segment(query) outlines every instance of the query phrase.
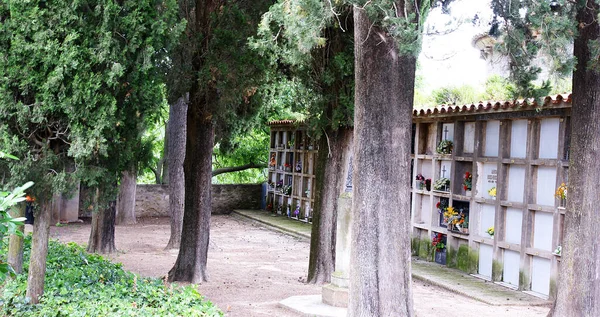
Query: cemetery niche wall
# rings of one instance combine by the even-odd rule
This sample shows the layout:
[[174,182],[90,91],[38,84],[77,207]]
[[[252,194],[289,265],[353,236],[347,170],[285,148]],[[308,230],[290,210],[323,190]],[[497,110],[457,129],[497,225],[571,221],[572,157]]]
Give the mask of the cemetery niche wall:
[[446,105],[414,111],[414,136],[412,206],[413,254],[452,267],[456,267],[478,277],[541,297],[553,297],[559,264],[565,208],[559,189],[562,183],[567,184],[570,131],[571,96],[546,97],[541,105],[534,102],[483,103],[462,106]]
[[316,158],[318,149],[313,141],[308,135],[305,125],[294,120],[280,120],[270,122],[270,143],[266,201],[268,211],[306,222],[312,222],[312,214],[314,199]]

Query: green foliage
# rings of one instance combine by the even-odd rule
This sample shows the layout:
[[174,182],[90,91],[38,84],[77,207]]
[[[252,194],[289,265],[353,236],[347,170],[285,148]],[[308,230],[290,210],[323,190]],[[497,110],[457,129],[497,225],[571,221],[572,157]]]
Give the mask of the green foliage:
[[[0,111],[0,142],[10,152],[22,160],[18,162],[0,163],[0,169],[9,175],[8,185],[22,184],[26,180],[34,180],[37,186],[32,190],[38,201],[44,202],[55,192],[65,192],[79,180],[89,186],[98,186],[107,189],[114,188],[121,171],[127,168],[135,159],[146,118],[159,109],[163,99],[163,66],[166,54],[183,27],[176,21],[175,0],[113,1],[34,1],[5,1],[0,4]],[[114,198],[115,191],[103,190],[106,199]]]
[[477,272],[478,266],[478,253],[471,249],[465,244],[460,245],[456,254],[456,266],[458,269],[471,274]]
[[577,6],[576,2],[567,0],[547,1],[524,0],[524,1],[499,0],[491,2],[495,17],[495,28],[501,27],[503,34],[502,40],[498,46],[499,51],[509,58],[511,80],[514,84],[512,98],[540,98],[547,95],[551,89],[550,80],[543,81],[538,87],[534,84],[541,72],[541,68],[535,64],[535,60],[544,60],[546,65],[550,66],[550,72],[564,76],[573,70],[575,60],[569,49],[577,32],[573,9]]
[[[219,146],[215,147],[213,155],[213,169],[245,165],[249,163],[262,164],[267,164],[269,149],[269,132],[256,129],[244,136],[238,136],[235,140],[233,151],[227,152],[222,152]],[[213,183],[222,184],[259,183],[263,182],[267,179],[263,169],[250,169],[236,172],[221,174],[213,177]]]
[[[1,302],[2,315],[9,316],[126,316],[223,316],[219,310],[199,294],[194,285],[185,286],[167,285],[160,279],[139,277],[132,273],[123,270],[121,264],[113,264],[99,255],[86,253],[84,248],[73,243],[65,245],[50,240],[48,252],[45,292],[39,304],[29,306],[25,298],[27,275],[23,273],[5,285]],[[25,239],[25,273],[28,269],[31,241],[30,236]]]
[[[18,226],[23,224],[24,218],[13,218],[9,213],[10,208],[25,200],[25,191],[33,185],[33,182],[29,182],[21,186],[16,188],[11,192],[0,191],[0,248],[6,248],[6,238],[12,234],[22,235],[22,232],[17,230]],[[3,260],[4,256],[0,256],[0,284],[2,284],[8,273],[14,274],[14,272],[10,266]]]

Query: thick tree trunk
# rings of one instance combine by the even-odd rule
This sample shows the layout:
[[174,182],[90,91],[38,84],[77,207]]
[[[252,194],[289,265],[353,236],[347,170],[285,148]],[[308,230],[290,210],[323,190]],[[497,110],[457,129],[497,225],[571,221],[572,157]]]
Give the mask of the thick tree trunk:
[[36,216],[33,227],[33,232],[29,267],[27,285],[26,297],[30,299],[30,304],[37,304],[39,301],[39,297],[43,294],[46,269],[46,261],[48,250],[49,228],[51,218],[52,202],[45,202],[41,204],[39,214]]
[[87,251],[91,253],[103,253],[103,254],[116,252],[115,241],[115,229],[116,207],[116,201],[110,201],[108,207],[100,209],[92,215],[91,231]]
[[168,277],[169,281],[184,281],[194,283],[199,283],[207,280],[206,268],[209,239],[211,203],[212,158],[214,139],[214,129],[211,115],[202,110],[204,106],[196,103],[193,98],[187,112],[187,128],[186,151],[184,163],[185,185],[185,204],[181,242],[178,257],[174,266],[170,271]]
[[169,195],[169,212],[171,228],[170,238],[166,248],[169,249],[179,248],[181,240],[181,233],[184,210],[185,184],[184,177],[184,167],[183,167],[186,149],[186,128],[187,102],[186,98],[181,97],[176,103],[170,106],[169,113],[169,119],[167,135],[168,143],[168,147],[167,151],[168,155]]
[[170,120],[166,120],[168,121],[165,124],[165,132],[163,148],[163,155],[162,175],[161,184],[169,184],[169,169],[168,167],[170,163],[169,158],[170,158],[169,153],[169,143],[170,139],[169,134],[170,126]]
[[133,170],[123,172],[122,175],[117,204],[116,210],[117,214],[116,224],[121,225],[135,224],[136,222],[135,210],[136,190],[136,174],[135,169],[131,169]]
[[350,149],[352,138],[352,130],[348,128],[341,128],[337,131],[328,131],[326,136],[322,136],[319,146],[319,153],[316,164],[316,181],[315,198],[311,236],[309,266],[307,283],[323,283],[330,282],[332,274],[335,268],[335,255],[337,208],[338,197],[344,190],[346,170],[345,159]]
[[[9,237],[9,244],[7,260],[8,263],[17,274],[22,273],[23,267],[23,236],[21,236],[14,234]],[[22,202],[10,213],[13,218],[21,217],[25,217],[26,202]],[[21,225],[16,228],[22,235],[24,232],[24,225]]]
[[600,27],[597,19],[599,8],[595,1],[589,1],[579,7],[576,20],[579,26],[579,34],[574,43],[574,54],[577,59],[577,64],[573,76],[572,122],[576,122],[572,127],[567,209],[563,231],[562,254],[557,285],[557,297],[550,315],[563,317],[576,316],[600,316],[600,244],[596,241],[600,230],[600,210],[598,206],[598,189],[597,184],[600,177],[600,161],[598,157],[600,150],[600,72],[587,67],[589,62],[598,63],[598,57],[592,53],[589,45],[600,39]]
[[[387,32],[371,22],[364,9],[354,6],[355,46],[355,100],[353,182],[353,215],[348,316],[414,316],[411,282],[410,249],[410,152],[413,98],[416,61],[415,57],[399,55],[395,40],[388,36]],[[404,12],[400,5],[398,10]]]

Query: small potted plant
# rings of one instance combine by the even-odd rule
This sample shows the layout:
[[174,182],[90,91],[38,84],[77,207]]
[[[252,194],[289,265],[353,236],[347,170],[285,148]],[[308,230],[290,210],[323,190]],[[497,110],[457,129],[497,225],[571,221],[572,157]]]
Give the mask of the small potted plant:
[[470,172],[466,172],[464,176],[463,183],[463,188],[465,191],[466,196],[471,196],[472,184],[472,175]]
[[488,190],[488,193],[491,198],[495,200],[496,199],[497,191],[496,187],[495,186],[493,187],[492,188]]
[[566,206],[566,202],[568,191],[567,185],[565,183],[561,183],[561,184],[557,189],[555,193],[555,197],[559,199],[559,208],[565,208]]
[[434,190],[447,192],[449,191],[450,181],[448,178],[440,178],[434,182],[433,187]]
[[442,140],[438,145],[436,148],[436,152],[439,154],[447,155],[452,153],[453,147],[453,142],[449,140]]
[[425,179],[422,174],[418,173],[416,177],[416,183],[415,188],[419,190],[423,190],[425,186]]

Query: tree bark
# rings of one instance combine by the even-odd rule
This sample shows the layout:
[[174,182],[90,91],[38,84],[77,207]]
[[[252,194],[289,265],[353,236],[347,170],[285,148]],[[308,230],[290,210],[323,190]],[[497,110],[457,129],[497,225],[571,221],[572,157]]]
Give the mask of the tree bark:
[[309,265],[307,283],[326,283],[331,281],[331,275],[335,269],[335,251],[336,237],[337,207],[338,197],[344,190],[346,170],[345,162],[352,143],[352,130],[348,128],[341,128],[336,131],[327,131],[327,136],[321,137],[316,165],[315,203],[313,213]]
[[573,74],[573,83],[572,122],[576,122],[572,127],[567,208],[563,232],[562,253],[557,286],[557,296],[550,315],[563,317],[576,316],[600,316],[600,246],[597,242],[598,232],[600,232],[600,210],[598,206],[598,189],[597,184],[600,177],[600,161],[597,156],[600,151],[600,72],[587,66],[589,62],[598,63],[598,57],[592,53],[589,45],[600,38],[600,28],[597,18],[600,6],[594,1],[586,1],[579,5],[576,20],[579,27],[579,34],[574,43],[574,54],[577,60],[576,69]]
[[132,170],[122,172],[122,175],[117,204],[116,210],[117,214],[116,224],[121,225],[135,224],[136,222],[135,210],[136,190],[136,174],[135,169],[130,169]]
[[51,218],[52,202],[45,202],[40,205],[40,212],[35,219],[33,227],[33,232],[29,267],[27,284],[26,297],[30,299],[30,304],[35,304],[39,303],[39,297],[44,293],[44,284],[46,269],[46,261],[48,250],[49,228]]
[[167,153],[168,153],[169,194],[169,212],[171,229],[170,238],[168,243],[165,249],[170,249],[179,248],[181,240],[181,234],[184,210],[185,185],[184,176],[184,167],[183,167],[186,149],[186,131],[187,101],[185,97],[180,97],[176,103],[171,105],[169,111],[169,120],[167,133],[168,145]]
[[107,208],[102,208],[100,209],[92,215],[92,220],[90,236],[87,251],[91,253],[103,253],[103,254],[116,252],[115,241],[115,229],[116,207],[116,201],[110,201]]
[[247,170],[245,169],[258,168],[267,168],[267,164],[259,164],[252,162],[247,164],[238,166],[228,167],[219,168],[212,171],[212,176],[216,176],[222,174],[233,172]]
[[163,155],[162,175],[161,184],[169,184],[169,168],[168,168],[170,163],[169,158],[170,158],[169,153],[169,143],[170,139],[169,135],[170,125],[170,120],[166,120],[168,121],[165,124],[165,134],[163,148]]
[[168,274],[169,281],[182,281],[196,283],[207,281],[206,265],[209,241],[211,206],[212,158],[214,139],[214,128],[211,115],[204,111],[205,106],[197,103],[201,98],[192,98],[187,113],[187,128],[186,151],[184,163],[185,185],[185,204],[181,242],[178,256],[175,264]]
[[[11,234],[9,240],[9,244],[7,260],[8,263],[17,274],[21,274],[23,270],[23,241],[24,239],[22,235],[21,236],[15,234]],[[10,215],[14,218],[21,217],[25,217],[26,202],[21,202],[14,210]],[[22,234],[24,233],[24,225],[21,225],[16,228]]]
[[[414,316],[411,282],[410,243],[410,154],[412,113],[416,60],[414,56],[399,55],[397,45],[387,32],[370,21],[365,10],[354,6],[355,46],[355,102],[353,178],[353,215],[348,316]],[[401,1],[397,9],[404,13]]]

